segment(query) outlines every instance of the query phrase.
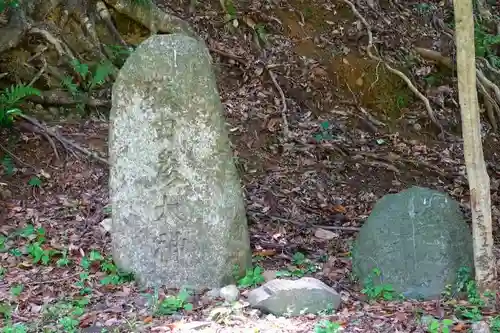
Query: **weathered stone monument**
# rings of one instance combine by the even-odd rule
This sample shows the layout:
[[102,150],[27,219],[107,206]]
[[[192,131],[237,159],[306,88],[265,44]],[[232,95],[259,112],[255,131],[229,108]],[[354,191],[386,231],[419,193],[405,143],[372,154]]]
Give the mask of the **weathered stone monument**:
[[473,260],[472,235],[457,202],[445,193],[421,187],[412,187],[399,193],[386,195],[378,201],[357,237],[352,251],[353,271],[363,283],[376,268],[381,271],[381,277],[372,275],[374,285],[389,284],[398,292],[409,298],[433,299],[438,297],[448,284],[454,285],[458,271],[463,267],[469,268],[473,274]]
[[121,269],[135,274],[137,280],[144,286],[153,286],[207,288],[222,286],[231,282],[235,264],[243,273],[252,263],[243,195],[238,174],[235,166],[223,115],[223,111],[208,50],[201,41],[179,34],[152,36],[137,47],[123,66],[113,86],[110,137],[110,157],[111,169],[110,182],[112,214],[112,243],[114,260]]

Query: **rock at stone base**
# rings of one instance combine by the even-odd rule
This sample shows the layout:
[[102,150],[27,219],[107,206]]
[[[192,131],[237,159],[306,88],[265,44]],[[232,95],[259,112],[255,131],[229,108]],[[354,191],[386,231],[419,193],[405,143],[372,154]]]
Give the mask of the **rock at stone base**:
[[483,321],[479,321],[481,322],[474,322],[471,327],[471,329],[472,333],[490,333],[490,329],[489,324]]
[[335,310],[340,306],[341,298],[339,294],[332,288],[317,279],[308,277],[305,277],[298,280],[276,279],[268,282],[258,288],[251,291],[248,295],[248,301],[252,307],[277,316],[286,315],[295,316],[310,313],[316,314],[327,309]]
[[233,282],[233,270],[236,264],[242,275],[251,267],[251,255],[245,208],[240,181],[234,162],[225,121],[208,50],[202,42],[180,34],[152,36],[139,45],[126,61],[113,85],[110,136],[110,192],[112,211],[112,238],[113,258],[122,270],[133,273],[140,284],[147,287],[162,286],[169,288],[181,288],[186,286],[196,289],[220,287]]
[[239,290],[236,285],[229,285],[220,289],[220,297],[222,297],[225,301],[229,302],[233,302],[239,299],[240,294]]
[[473,274],[472,236],[457,202],[446,194],[434,190],[418,187],[413,187],[397,194],[388,194],[377,202],[372,212],[358,234],[352,253],[353,271],[362,283],[369,278],[375,268],[381,271],[380,278],[372,275],[374,285],[389,284],[398,292],[409,298],[428,300],[438,298],[448,284],[454,284],[458,270],[465,266]]

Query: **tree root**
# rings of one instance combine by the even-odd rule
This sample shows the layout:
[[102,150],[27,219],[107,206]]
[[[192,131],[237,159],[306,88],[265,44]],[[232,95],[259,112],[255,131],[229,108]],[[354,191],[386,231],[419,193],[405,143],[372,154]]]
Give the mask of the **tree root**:
[[[62,136],[58,133],[54,131],[47,126],[41,122],[27,115],[22,114],[18,116],[31,125],[35,127],[34,131],[43,135],[48,140],[52,147],[58,159],[60,159],[54,142],[52,139],[56,140],[67,150],[73,153],[76,151],[94,159],[104,164],[109,165],[109,162],[105,159],[101,157],[96,153],[89,150]],[[20,126],[26,126],[25,124]]]
[[105,3],[112,7],[117,11],[125,15],[149,29],[154,34],[159,32],[166,33],[180,33],[199,39],[199,37],[187,22],[175,16],[165,13],[160,9],[151,1],[146,5],[135,4],[130,0],[104,0]]
[[278,91],[280,95],[282,103],[281,115],[283,123],[283,131],[285,138],[289,138],[291,134],[290,133],[289,126],[287,118],[287,106],[286,99],[284,93],[282,89],[277,81],[275,73],[272,70],[269,66],[265,66],[266,69],[275,87]]
[[426,108],[428,115],[431,120],[440,130],[440,135],[448,134],[443,127],[436,118],[433,110],[428,99],[417,89],[411,81],[405,74],[400,71],[393,68],[386,62],[377,56],[372,53],[372,49],[376,51],[376,49],[373,43],[373,38],[371,30],[371,27],[364,17],[359,12],[356,7],[351,1],[347,0],[343,0],[351,9],[354,14],[362,23],[365,27],[367,32],[368,38],[368,43],[366,49],[368,56],[372,59],[384,64],[387,70],[394,74],[398,76],[405,82],[408,87],[424,104]]
[[[38,84],[43,85],[41,78],[45,79],[47,85],[50,89],[42,91],[40,96],[31,96],[24,98],[36,103],[68,106],[81,104],[92,107],[110,107],[111,101],[92,97],[109,95],[109,91],[104,90],[93,94],[82,92],[76,97],[67,90],[55,87],[53,83],[58,84],[67,76],[58,68],[62,65],[72,70],[77,81],[83,77],[75,68],[74,64],[88,59],[76,46],[63,37],[62,33],[65,27],[73,28],[75,23],[84,32],[76,38],[93,59],[102,60],[108,59],[112,61],[112,56],[99,36],[95,18],[100,19],[109,33],[104,34],[105,38],[114,40],[123,47],[129,47],[114,24],[107,6],[128,17],[139,24],[148,28],[151,33],[181,33],[200,39],[188,23],[177,17],[162,11],[151,1],[146,4],[131,0],[53,0],[49,2],[41,0],[33,0],[27,4],[23,2],[17,8],[9,8],[1,14],[8,19],[0,27],[0,53],[17,48],[25,37],[41,37],[42,43],[39,48],[33,50],[35,54],[21,65],[33,75],[29,78],[31,85]],[[42,135],[50,144],[57,159],[60,159],[56,143],[57,142],[69,152],[76,156],[76,152],[90,157],[104,164],[108,164],[107,160],[69,140],[34,118],[21,113],[17,118],[19,128]],[[53,21],[45,19],[59,6],[61,16],[57,28]],[[2,78],[12,76],[12,81],[17,83],[20,81],[17,71],[9,68],[8,72],[0,74]],[[218,50],[211,50],[246,65],[244,60]],[[113,67],[110,77],[114,78],[119,69]],[[57,64],[53,64],[54,57],[49,53],[52,49],[57,58]],[[41,18],[43,22],[37,22],[31,15]],[[25,75],[22,81],[28,81]],[[37,64],[30,63],[36,59]]]
[[56,89],[54,90],[42,91],[40,96],[29,96],[25,99],[36,103],[49,105],[70,106],[83,103],[84,104],[91,107],[104,107],[109,108],[111,105],[111,101],[107,100],[99,99],[92,97],[82,96],[77,99],[73,96],[67,91],[60,89]]
[[[500,119],[500,87],[487,77],[487,75],[500,78],[500,71],[491,65],[486,59],[479,57],[476,67],[476,74],[478,93],[483,97],[483,101],[487,117],[495,132],[498,130],[498,122],[497,118]],[[455,66],[452,60],[448,57],[441,55],[439,52],[422,48],[415,48],[416,52],[425,59],[436,62],[450,69],[454,69]]]

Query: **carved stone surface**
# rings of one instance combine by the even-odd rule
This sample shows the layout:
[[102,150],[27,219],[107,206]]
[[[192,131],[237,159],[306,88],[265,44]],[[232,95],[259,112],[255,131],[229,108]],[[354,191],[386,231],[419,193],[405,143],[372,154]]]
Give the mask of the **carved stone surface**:
[[208,288],[224,286],[232,282],[234,264],[243,272],[252,264],[244,201],[238,173],[234,164],[221,104],[207,48],[200,42],[190,37],[174,34],[152,36],[141,44],[127,60],[113,85],[110,136],[110,157],[111,169],[110,182],[112,213],[112,243],[114,259],[121,268],[134,274],[142,285],[152,286]]
[[[445,193],[421,187],[412,187],[395,194],[387,194],[378,201],[360,231],[352,250],[352,259],[353,271],[364,285],[370,280],[374,285],[390,284],[397,293],[401,293],[408,298],[429,300],[438,298],[448,285],[454,286],[459,272],[467,268],[473,277],[473,262],[472,235],[462,213],[458,202]],[[375,268],[380,274],[373,274]]]

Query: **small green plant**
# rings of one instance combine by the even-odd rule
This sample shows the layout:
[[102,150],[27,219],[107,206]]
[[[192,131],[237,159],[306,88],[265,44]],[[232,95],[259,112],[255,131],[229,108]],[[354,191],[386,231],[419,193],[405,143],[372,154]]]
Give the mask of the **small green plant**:
[[467,306],[463,305],[457,306],[455,308],[455,313],[457,317],[473,321],[478,321],[482,319],[482,314],[481,310],[485,303],[477,289],[476,283],[473,279],[471,273],[471,269],[467,267],[461,267],[458,271],[454,289],[450,298],[461,292],[465,292],[469,303]]
[[110,59],[116,64],[121,67],[133,51],[135,49],[132,47],[127,47],[120,45],[105,45],[105,48],[110,55]]
[[491,64],[495,67],[500,68],[500,57],[497,56],[496,52],[497,48],[500,44],[500,36],[490,32],[484,27],[476,22],[475,27],[475,44],[476,56],[483,57],[489,60]]
[[295,277],[300,278],[310,273],[314,273],[317,269],[316,265],[306,258],[304,254],[300,252],[296,252],[292,258],[292,265],[287,268],[287,270],[277,272],[277,277]]
[[450,327],[453,323],[453,321],[449,319],[443,319],[442,321],[436,320],[438,319],[434,319],[429,323],[428,327],[428,331],[431,333],[450,333]]
[[80,321],[81,316],[85,313],[85,309],[89,302],[88,298],[84,297],[84,298],[70,300],[68,301],[60,301],[48,307],[44,313],[44,316],[48,323],[51,322],[58,330],[56,331],[61,331],[70,333],[74,333],[78,332]]
[[242,288],[253,287],[258,285],[265,281],[265,280],[262,274],[263,270],[260,266],[256,266],[254,269],[250,269],[246,271],[246,273],[244,277],[238,280],[238,286]]
[[119,270],[110,257],[106,258],[97,251],[93,249],[89,254],[89,255],[82,258],[80,265],[87,270],[94,264],[98,265],[102,272],[104,272],[108,275],[99,281],[103,285],[116,285],[132,281],[133,279],[133,274],[125,273]]
[[311,18],[312,16],[313,18],[314,13],[312,8],[311,7],[308,7],[304,8],[302,12],[304,19],[305,20],[307,20]]
[[330,127],[330,125],[328,121],[323,121],[320,125],[320,130],[314,136],[315,141],[318,142],[326,141],[334,139],[334,137],[331,132]]
[[476,306],[457,306],[455,309],[455,313],[457,317],[466,319],[474,322],[482,320],[483,317],[481,311],[480,307]]
[[11,304],[8,303],[4,301],[5,302],[0,302],[0,317],[3,317],[3,319],[8,320],[10,320],[12,315],[12,308]]
[[21,294],[24,289],[24,286],[22,284],[18,284],[16,285],[15,285],[10,289],[12,296],[17,297]]
[[490,319],[490,328],[493,333],[500,333],[500,316],[495,316]]
[[407,97],[402,95],[398,95],[396,99],[396,104],[398,109],[400,110],[408,106],[408,101]]
[[83,296],[83,295],[87,295],[91,293],[93,291],[92,290],[87,284],[87,280],[88,282],[90,278],[88,272],[83,272],[79,274],[79,281],[75,283],[76,287],[79,289],[79,294]]
[[39,177],[35,176],[34,176],[29,179],[28,184],[29,185],[32,187],[36,187],[40,188],[42,183],[41,179]]
[[254,31],[257,43],[262,43],[264,46],[267,45],[268,41],[268,34],[266,30],[265,24],[261,23],[258,23],[253,26],[253,31]]
[[20,231],[20,236],[27,239],[29,241],[26,247],[26,251],[32,258],[33,264],[41,263],[44,265],[48,265],[54,256],[60,254],[61,252],[50,247],[51,246],[46,246],[46,233],[44,228],[35,228],[31,224],[26,227]]
[[[65,76],[61,83],[73,96],[75,99],[80,100],[86,95],[91,93],[94,89],[99,87],[105,83],[107,79],[113,71],[113,65],[109,62],[102,62],[98,64],[93,73],[87,64],[82,63],[76,59],[70,61],[75,75],[73,76]],[[77,104],[78,108],[83,111],[84,107],[83,101]]]
[[14,174],[14,164],[11,156],[6,154],[2,157],[1,163],[4,169],[4,171],[5,175],[10,176]]
[[7,88],[5,88],[3,92],[0,92],[0,126],[10,126],[17,115],[23,114],[20,108],[20,104],[24,98],[35,95],[40,96],[41,92],[39,90],[27,85],[19,84],[17,85],[13,85]]
[[365,294],[368,298],[372,300],[381,299],[389,301],[394,300],[397,296],[393,287],[389,284],[375,284],[374,280],[376,277],[380,279],[381,273],[380,269],[374,268],[370,274],[365,278],[364,283],[364,287],[361,291],[361,293]]
[[17,8],[19,5],[19,0],[0,0],[0,13],[1,13],[10,7],[11,8]]
[[61,258],[60,258],[56,261],[56,265],[59,267],[68,266],[71,262],[71,261],[68,257],[68,253],[66,249],[65,249],[60,252],[61,256]]
[[123,283],[130,282],[134,280],[133,274],[129,273],[125,273],[119,270],[113,262],[111,258],[106,258],[101,264],[101,270],[107,274],[107,276],[101,279],[100,283],[104,285],[108,285],[109,284],[114,285],[118,285]]
[[0,280],[2,280],[7,272],[7,269],[4,267],[0,266]]
[[233,1],[231,0],[220,0],[220,3],[225,13],[225,21],[227,22],[231,22],[233,27],[238,27],[239,23],[237,15],[237,11]]
[[24,324],[20,323],[16,323],[12,325],[7,325],[6,327],[2,328],[2,333],[24,333],[28,332],[28,330]]
[[193,307],[192,303],[189,303],[188,300],[191,294],[185,287],[175,296],[168,296],[161,300],[159,298],[158,290],[156,289],[153,295],[146,294],[145,296],[149,299],[149,303],[153,310],[153,314],[157,316],[166,315],[171,315],[176,313],[182,310],[191,311]]
[[338,332],[341,326],[340,324],[336,322],[332,322],[328,320],[323,320],[321,321],[315,325],[314,329],[314,333],[334,333]]
[[434,4],[424,3],[419,3],[415,5],[414,6],[419,14],[423,15],[431,13],[437,9],[437,8]]

